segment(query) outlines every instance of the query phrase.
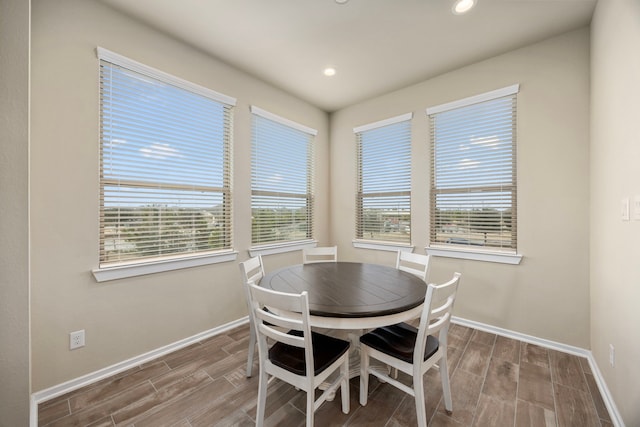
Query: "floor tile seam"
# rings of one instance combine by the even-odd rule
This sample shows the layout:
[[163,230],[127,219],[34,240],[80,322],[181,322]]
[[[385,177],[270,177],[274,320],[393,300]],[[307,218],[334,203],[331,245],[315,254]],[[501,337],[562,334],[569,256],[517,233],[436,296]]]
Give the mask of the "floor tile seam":
[[497,340],[497,334],[490,332],[485,332],[479,331],[484,334],[489,335],[493,335],[493,342],[489,344],[487,344],[481,341],[474,341],[471,337],[475,336],[476,334],[479,330],[475,329],[470,338],[470,341],[472,341],[476,344],[494,347]]
[[[136,423],[143,421],[149,417],[153,416],[157,413],[179,400],[188,399],[195,393],[200,390],[206,387],[211,385],[213,383],[206,383],[192,389],[190,388],[190,392],[183,395],[182,394],[174,396],[170,399],[160,404],[155,406],[149,410],[135,417],[133,424],[120,424],[128,427],[132,426],[135,427]],[[199,409],[205,410],[211,407],[212,403],[219,400],[219,397],[213,401],[209,402],[208,401],[209,405],[205,405],[204,407]],[[194,414],[191,414],[183,417],[189,421],[189,416]],[[118,424],[115,425],[118,427]],[[221,397],[225,395],[219,396]]]
[[480,392],[477,400],[475,403],[473,411],[473,416],[471,422],[472,427],[477,419],[478,413],[478,406],[485,387],[489,370],[489,367],[491,363],[495,349],[495,338],[491,350],[491,354],[489,355],[489,359],[484,370],[484,374],[482,377],[482,384],[480,388]]
[[[469,345],[471,336],[473,334],[470,334],[468,339],[466,340],[465,344],[462,349],[460,356],[457,361],[456,365],[450,373],[450,380],[455,374],[460,367],[460,364],[464,355],[466,352]],[[447,357],[447,365],[448,363],[448,355]]]
[[[186,347],[172,351],[171,353],[160,356],[158,357],[171,369],[177,369],[192,361],[193,357],[191,357],[185,362],[175,366],[171,366],[167,361],[171,356],[179,353],[186,352],[184,355],[187,355],[192,352],[203,352],[210,344],[203,344],[199,340],[187,347]],[[204,352],[206,353],[201,354],[198,358],[206,358],[208,353]],[[219,347],[221,351],[223,351],[228,355],[233,354],[225,351],[223,347]],[[226,346],[232,344],[232,343],[224,345]],[[157,359],[153,359],[151,362]]]
[[38,404],[38,412],[42,408],[54,405],[65,399],[69,406],[69,412],[72,413],[71,406],[71,399],[81,395],[86,394],[97,388],[108,384],[141,370],[141,363],[124,371],[117,373],[93,383],[68,392],[62,395]]
[[513,427],[517,427],[518,407],[518,400],[520,386],[521,384],[520,379],[522,352],[522,342],[518,341],[517,357],[518,361],[517,365],[518,367],[518,375],[516,383],[515,407],[514,418],[514,422]]
[[[211,342],[205,343],[201,343],[202,350],[207,348],[211,347],[223,349],[225,347],[241,344],[243,340],[247,340],[247,347],[249,343],[248,339],[236,340],[232,338],[227,335],[218,335],[210,339]],[[215,338],[222,338],[225,337],[231,342],[221,343],[215,342]]]
[[592,397],[591,392],[588,386],[587,384],[586,386],[586,390],[583,388],[579,388],[575,386],[572,384],[567,384],[563,382],[553,381],[552,382],[552,383],[577,391],[579,391],[588,394]]
[[[516,401],[516,422],[517,420],[517,414],[518,414],[517,410],[518,404],[519,402],[523,402],[530,406],[534,407],[543,411],[543,413],[546,411],[550,411],[550,409],[525,399],[517,398]],[[555,399],[554,402],[554,407],[553,411],[552,411],[556,420],[556,427],[559,427],[557,419],[557,411],[555,405]]]
[[[594,390],[590,387],[589,382],[587,379],[587,375],[591,375],[595,382],[595,378],[592,373],[588,373],[581,369],[582,374],[583,376],[583,380],[587,390],[587,392],[591,398],[591,402],[596,415],[599,420],[604,420],[600,417],[600,413],[598,411],[598,406],[596,403],[596,396],[594,396]],[[596,388],[595,392],[599,394],[598,395],[603,403],[604,405],[604,399],[600,393],[600,392],[596,384]],[[605,404],[605,409],[608,417],[610,418],[608,411]]]
[[[214,406],[215,403],[220,401],[229,395],[236,393],[241,389],[241,387],[237,387],[230,381],[224,376],[218,378],[225,381],[231,385],[232,389],[223,394],[219,396],[215,399],[210,402],[211,403],[205,406],[202,411],[197,411],[202,413]],[[242,406],[238,401],[237,403],[238,398],[234,398],[229,404],[238,405],[238,409],[245,410],[247,406],[251,404],[251,402],[245,402]]]
[[[483,378],[482,383],[482,387],[484,387],[484,383],[486,379],[487,369],[488,371],[488,366],[487,364],[487,368],[484,369],[484,375],[473,372],[472,372],[461,367],[456,368],[456,374],[459,370],[467,374],[472,375],[475,377]],[[450,375],[452,378],[455,373]]]
[[206,369],[202,368],[201,368],[208,378],[209,377],[212,381],[216,381],[215,380],[209,373]]
[[149,379],[149,381],[154,390],[155,393],[158,393],[159,391],[159,390],[155,385],[151,379]]
[[[52,423],[57,421],[72,414],[71,407],[69,399],[65,399],[67,404],[67,409],[68,413],[59,417],[49,421],[46,425],[40,425],[39,423],[38,427],[46,427]],[[38,406],[38,415],[41,415],[40,414],[40,406]],[[38,416],[39,421],[41,419],[40,416]]]
[[[409,395],[405,393],[405,395],[399,401],[397,405],[392,412],[387,421],[385,424],[385,427],[388,426],[391,421],[395,416],[399,409],[402,405],[405,400],[406,399],[407,399]],[[426,423],[429,424],[429,421]]]
[[[154,385],[151,381],[151,379],[163,374],[167,374],[165,372],[154,377],[148,378],[142,378],[135,382],[128,385],[121,390],[116,392],[115,394],[112,394],[110,398],[105,401],[107,401],[117,396],[134,388],[142,385],[147,382],[150,382],[151,386],[155,389]],[[129,376],[136,373],[131,373],[131,374],[117,378],[114,378],[113,382],[114,381],[120,380]],[[171,368],[165,363],[165,364],[171,371]],[[135,372],[142,372],[142,369]],[[142,365],[138,365],[139,368]]]
[[[305,419],[306,421],[306,413],[301,410],[301,409],[297,407],[290,401],[286,403],[286,404],[293,408],[293,410],[301,414]],[[314,411],[314,421],[315,419],[315,412],[317,411]],[[249,417],[254,421],[255,421],[253,417]],[[245,412],[246,414],[246,411]]]
[[[145,382],[148,382],[148,378],[147,380],[137,383],[118,392],[101,401],[96,405],[88,405],[79,410],[78,410],[56,420],[50,422],[47,426],[55,422],[63,419],[63,418],[81,415],[85,413],[89,413],[94,412],[97,406],[102,406],[109,407],[109,403],[121,396],[123,394],[130,391],[135,388],[144,385]],[[115,411],[112,410],[107,411],[110,417]]]
[[595,403],[595,397],[593,396],[593,392],[590,392],[591,396],[594,401],[594,405],[596,408],[596,413],[598,417],[601,421],[605,421],[610,423],[614,423],[611,419],[611,415],[609,413],[608,409],[606,408],[606,404],[604,404],[604,400],[601,395],[600,398],[603,402],[604,409],[606,412],[606,418],[603,418],[599,412],[597,410],[597,406]]
[[57,405],[65,401],[69,402],[70,398],[71,397],[64,397],[73,393],[77,392],[77,390],[74,390],[74,391],[66,393],[62,395],[38,404],[38,410],[43,410],[50,407]]
[[559,423],[558,405],[556,397],[555,382],[554,384],[553,377],[554,379],[553,373],[554,369],[551,362],[551,353],[550,349],[547,353],[547,360],[549,368],[550,374],[551,383],[552,391],[551,389],[553,399],[554,415],[555,421],[557,427],[561,427]]
[[[185,398],[211,383],[205,383],[193,388],[189,388],[190,392],[183,394],[178,394],[174,396],[168,400],[162,402],[137,415],[132,418],[134,420],[133,425],[137,422],[145,418],[153,415],[164,408],[166,406],[174,402]],[[115,411],[111,412],[112,417],[125,409],[134,403],[142,399],[138,399],[137,401],[133,402],[129,402],[129,404]],[[123,425],[127,426],[131,425],[129,421],[125,421],[124,423],[116,423],[114,418],[114,426]],[[157,389],[154,393],[156,394],[161,393]]]
[[206,362],[201,365],[197,365],[190,369],[185,372],[185,374],[174,380],[158,388],[156,382],[158,382],[161,378],[176,372],[183,367],[184,367],[188,364],[186,363],[175,368],[170,368],[169,366],[169,371],[159,374],[149,379],[156,390],[159,391],[174,384],[183,380],[191,376],[200,371],[203,371],[208,376],[212,379],[209,375],[205,369],[205,367],[212,365],[212,363],[206,363]]
[[[474,342],[474,344],[479,346],[486,347],[491,347],[490,355],[488,359],[488,361],[484,367],[482,372],[481,374],[477,374],[464,369],[462,369],[464,372],[472,374],[476,376],[478,376],[486,378],[486,377],[491,359],[493,354],[494,349],[493,346],[476,342]],[[460,357],[459,365],[463,358],[464,354]],[[465,348],[465,352],[468,347],[468,346]],[[470,339],[469,343],[470,345],[471,341]]]
[[[576,392],[584,397],[586,397],[587,402],[591,402],[592,404],[592,410],[595,415],[595,417],[601,425],[603,420],[601,419],[599,414],[598,413],[590,392],[579,389],[572,387],[565,386],[564,384],[558,383],[560,386],[568,388],[575,392]],[[557,415],[559,411],[557,410],[558,406],[557,404],[555,405],[556,409],[556,410]],[[555,392],[554,394],[554,404],[555,402]],[[560,427],[561,427],[559,423],[558,425]],[[588,408],[584,408],[585,410]],[[591,399],[588,398],[591,397]]]

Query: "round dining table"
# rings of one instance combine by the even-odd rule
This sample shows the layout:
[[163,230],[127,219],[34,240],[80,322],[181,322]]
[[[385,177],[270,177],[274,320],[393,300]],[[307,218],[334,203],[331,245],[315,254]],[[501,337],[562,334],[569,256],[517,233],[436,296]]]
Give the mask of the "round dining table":
[[293,265],[279,269],[265,275],[260,282],[260,286],[277,291],[292,293],[308,292],[311,326],[330,329],[359,330],[374,328],[393,324],[414,319],[420,316],[426,292],[426,283],[416,276],[392,267],[375,264],[346,262],[323,262],[317,263]]

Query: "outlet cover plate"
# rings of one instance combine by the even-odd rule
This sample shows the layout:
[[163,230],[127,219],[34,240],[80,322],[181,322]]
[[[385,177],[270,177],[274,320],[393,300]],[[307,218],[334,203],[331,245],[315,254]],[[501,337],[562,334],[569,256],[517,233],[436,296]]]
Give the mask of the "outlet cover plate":
[[85,333],[84,329],[79,331],[71,332],[69,335],[69,346],[70,350],[72,350],[86,346],[85,345]]

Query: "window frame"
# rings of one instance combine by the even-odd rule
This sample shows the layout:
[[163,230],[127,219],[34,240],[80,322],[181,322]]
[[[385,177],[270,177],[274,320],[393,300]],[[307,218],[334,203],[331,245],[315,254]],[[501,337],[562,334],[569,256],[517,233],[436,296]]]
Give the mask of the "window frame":
[[[413,251],[411,230],[412,172],[412,125],[413,113],[407,113],[353,128],[356,139],[356,187],[355,206],[356,210],[355,237],[352,242],[353,246],[357,248],[387,251]],[[365,179],[363,172],[363,134],[373,131],[377,131],[383,128],[405,123],[408,128],[408,139],[404,141],[406,150],[407,164],[400,170],[400,174],[406,174],[406,182],[408,189],[381,191],[370,193],[364,193]],[[409,228],[408,239],[403,241],[394,239],[366,239],[364,229],[365,225],[364,210],[364,202],[368,198],[373,200],[386,197],[407,197],[406,205],[408,210],[408,221]],[[373,149],[380,148],[374,144]],[[401,226],[398,218],[398,228]],[[401,139],[402,135],[397,135]]]
[[[430,134],[429,140],[430,146],[430,157],[431,172],[429,180],[429,201],[430,209],[428,245],[425,249],[428,254],[438,256],[510,264],[519,264],[523,256],[518,253],[517,238],[517,134],[516,128],[517,112],[516,104],[519,91],[519,84],[514,84],[503,88],[432,107],[426,109],[426,113],[429,120]],[[515,247],[504,250],[498,250],[494,247],[485,249],[467,244],[448,243],[448,244],[433,242],[436,224],[435,220],[436,197],[438,193],[448,193],[437,187],[435,182],[436,170],[435,154],[436,146],[433,116],[440,113],[463,109],[478,104],[506,97],[514,97],[512,133],[511,137],[513,146],[510,161],[513,166],[512,182],[511,187],[512,195],[511,214],[514,218],[512,223],[514,236]],[[490,187],[467,187],[461,186],[449,191],[450,193],[461,192],[466,187],[467,194],[484,192],[491,193]]]
[[[223,221],[225,246],[221,249],[209,249],[191,248],[184,251],[175,251],[167,255],[140,257],[123,260],[108,262],[103,258],[106,242],[104,231],[105,223],[100,221],[100,255],[98,268],[92,270],[95,279],[99,282],[154,273],[236,260],[237,252],[233,250],[232,197],[232,154],[233,108],[236,103],[236,99],[161,71],[105,49],[98,46],[96,50],[100,71],[104,66],[117,67],[189,93],[200,96],[219,104],[225,109],[221,132],[224,146],[220,147],[223,154],[222,165],[218,165],[222,174],[222,186],[219,191],[223,201],[225,214]],[[99,164],[101,171],[99,182],[100,190],[100,211],[102,216],[105,208],[104,190],[116,179],[103,176],[103,108],[101,103],[99,122],[100,133],[99,144],[101,154]],[[134,184],[128,185],[133,191],[141,191],[134,188],[161,189],[163,184],[150,181],[140,187]],[[192,184],[175,185],[176,191],[194,191],[193,183]],[[103,90],[101,86],[99,92],[100,102],[103,103]]]
[[[314,247],[317,242],[314,238],[315,199],[314,195],[315,165],[315,139],[318,134],[317,130],[270,112],[254,105],[250,105],[251,116],[251,218],[251,245],[249,249],[250,256],[275,254],[299,250],[305,247]],[[306,161],[303,170],[306,177],[305,193],[295,193],[279,191],[276,187],[266,188],[266,179],[256,171],[256,162],[262,161],[257,157],[256,148],[257,140],[256,127],[261,125],[270,126],[275,130],[279,127],[287,133],[298,134],[297,136],[305,138]],[[297,199],[305,201],[307,227],[305,231],[306,237],[301,239],[269,240],[262,242],[254,242],[254,203],[261,197],[273,197],[275,201],[289,201]],[[291,171],[301,172],[301,168],[293,167]],[[274,140],[268,140],[272,143],[279,143]],[[276,150],[283,153],[287,150]],[[267,153],[268,156],[274,153]]]

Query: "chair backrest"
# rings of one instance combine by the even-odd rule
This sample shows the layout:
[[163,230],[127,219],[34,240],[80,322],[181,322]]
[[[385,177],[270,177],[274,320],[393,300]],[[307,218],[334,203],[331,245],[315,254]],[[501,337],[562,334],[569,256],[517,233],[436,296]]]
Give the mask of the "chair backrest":
[[337,246],[330,247],[325,247],[303,248],[303,264],[315,263],[324,262],[337,262]]
[[[306,291],[299,294],[284,293],[264,288],[250,282],[249,287],[251,308],[255,320],[261,364],[265,362],[268,357],[269,349],[267,338],[285,344],[305,349],[306,376],[311,379],[314,374],[314,365],[311,332],[309,321],[309,308],[308,295]],[[289,333],[282,332],[283,328],[290,331]],[[297,330],[298,333],[290,333]],[[264,310],[265,306],[269,310]]]
[[439,345],[445,352],[447,347],[447,333],[451,318],[451,314],[456,296],[461,274],[456,272],[451,280],[441,285],[429,284],[427,290],[417,336],[414,352],[414,364],[421,363],[424,355],[427,338],[430,335],[438,334]]
[[[243,288],[248,307],[250,304],[249,283],[258,284],[265,274],[261,256],[259,255],[239,263],[242,276]],[[251,313],[249,313],[250,319],[252,318]],[[250,306],[248,310],[251,310]]]
[[396,263],[396,268],[409,273],[415,275],[425,281],[427,280],[428,276],[430,261],[430,256],[403,251],[398,251]]

